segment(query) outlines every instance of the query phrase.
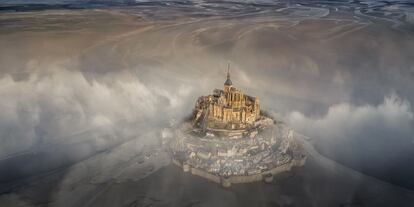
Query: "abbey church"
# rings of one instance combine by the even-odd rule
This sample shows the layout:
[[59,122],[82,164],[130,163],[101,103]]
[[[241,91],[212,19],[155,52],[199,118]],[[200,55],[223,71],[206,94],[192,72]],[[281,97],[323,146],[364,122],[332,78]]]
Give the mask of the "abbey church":
[[212,95],[199,97],[196,103],[193,120],[194,124],[197,125],[201,128],[211,130],[245,130],[252,126],[256,120],[260,118],[260,112],[259,99],[255,97],[249,96],[234,87],[230,78],[230,73],[228,68],[227,74],[227,78],[224,84],[224,90],[219,89],[215,89]]

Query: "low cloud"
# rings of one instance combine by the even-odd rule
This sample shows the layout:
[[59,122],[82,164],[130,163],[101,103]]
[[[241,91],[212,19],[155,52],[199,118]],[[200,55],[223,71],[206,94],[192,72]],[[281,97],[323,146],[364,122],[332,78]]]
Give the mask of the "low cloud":
[[286,120],[298,131],[310,137],[313,141],[315,147],[320,153],[345,165],[364,173],[407,188],[412,189],[414,185],[412,177],[414,170],[413,154],[414,140],[414,125],[413,112],[409,102],[401,98],[394,93],[385,97],[383,102],[378,105],[365,105],[359,106],[347,103],[338,104],[330,107],[326,115],[322,117],[316,118],[306,116],[299,112],[291,112]]
[[[18,81],[7,75],[0,79],[0,93],[2,97],[0,104],[0,134],[2,141],[0,148],[0,157],[27,150],[38,144],[49,144],[67,141],[69,135],[86,130],[100,127],[108,129],[116,127],[117,122],[121,120],[132,121],[140,121],[144,120],[162,122],[178,114],[183,102],[193,89],[187,86],[182,86],[172,89],[144,84],[136,77],[127,72],[123,72],[112,77],[110,81],[87,80],[81,72],[67,70],[63,68],[57,68],[46,74],[34,73],[29,75],[25,81]],[[61,67],[56,65],[50,67]]]
[[389,139],[397,139],[397,136],[391,136],[392,134],[405,135],[405,137],[412,135],[414,131],[413,126],[413,112],[410,103],[407,101],[402,99],[395,94],[390,95],[385,97],[383,103],[376,106],[370,105],[356,106],[348,103],[344,103],[331,106],[325,116],[321,118],[316,118],[308,117],[301,113],[296,111],[289,114],[288,121],[293,127],[302,133],[311,137],[323,139],[329,139],[353,137],[357,136],[363,138],[368,133],[377,133],[378,130],[387,132],[390,136]]

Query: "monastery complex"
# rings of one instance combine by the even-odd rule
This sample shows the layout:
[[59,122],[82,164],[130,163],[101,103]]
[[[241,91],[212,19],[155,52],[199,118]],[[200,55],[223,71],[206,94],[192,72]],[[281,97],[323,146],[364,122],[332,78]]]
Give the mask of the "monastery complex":
[[260,109],[259,98],[247,95],[233,86],[230,76],[229,69],[227,73],[227,78],[224,84],[224,90],[219,89],[215,89],[212,95],[199,97],[196,103],[193,120],[195,125],[205,130],[217,130],[215,131],[224,130],[245,130],[251,127],[260,117]]

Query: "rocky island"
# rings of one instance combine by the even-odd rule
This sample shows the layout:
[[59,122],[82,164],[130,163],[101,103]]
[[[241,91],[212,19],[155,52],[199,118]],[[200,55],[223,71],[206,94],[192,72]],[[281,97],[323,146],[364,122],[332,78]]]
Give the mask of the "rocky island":
[[199,97],[195,105],[191,119],[183,122],[174,130],[173,139],[169,142],[173,163],[182,168],[184,172],[189,172],[229,188],[233,183],[246,183],[258,181],[272,182],[274,175],[289,170],[293,167],[305,164],[306,156],[300,144],[295,140],[293,130],[282,122],[270,117],[260,110],[259,98],[245,94],[233,86],[228,68],[227,78],[224,84],[224,89],[215,89],[212,95]]

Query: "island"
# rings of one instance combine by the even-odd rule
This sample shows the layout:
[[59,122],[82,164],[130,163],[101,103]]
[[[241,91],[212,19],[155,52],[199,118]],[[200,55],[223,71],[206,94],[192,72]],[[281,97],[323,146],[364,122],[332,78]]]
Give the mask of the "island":
[[197,100],[191,117],[178,125],[173,132],[173,138],[169,143],[173,163],[178,166],[184,171],[207,179],[228,188],[233,184],[254,182],[258,181],[273,182],[275,175],[303,165],[306,160],[306,155],[299,142],[295,140],[293,130],[284,123],[273,118],[260,109],[259,98],[245,94],[240,90],[233,86],[228,67],[226,80],[223,89],[215,89],[211,95],[201,96]]

